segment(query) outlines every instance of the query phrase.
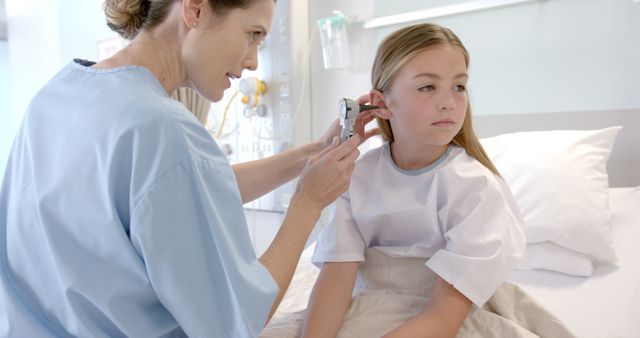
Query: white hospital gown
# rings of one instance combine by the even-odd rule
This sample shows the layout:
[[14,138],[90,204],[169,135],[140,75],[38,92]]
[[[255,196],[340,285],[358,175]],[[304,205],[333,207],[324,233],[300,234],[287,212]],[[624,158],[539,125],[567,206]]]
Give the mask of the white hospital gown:
[[420,170],[406,171],[396,166],[391,158],[388,144],[366,153],[357,163],[349,190],[337,200],[334,220],[320,236],[312,261],[319,266],[324,262],[365,261],[365,248],[375,248],[392,257],[424,258],[426,266],[457,289],[480,308],[506,279],[524,253],[525,243],[523,223],[510,191],[505,183],[460,147],[450,146],[446,153],[434,163]]

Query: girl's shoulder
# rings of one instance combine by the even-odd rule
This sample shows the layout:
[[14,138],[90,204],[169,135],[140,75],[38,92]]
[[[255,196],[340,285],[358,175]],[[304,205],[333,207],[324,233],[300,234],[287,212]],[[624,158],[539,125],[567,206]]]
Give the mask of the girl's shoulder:
[[367,151],[360,156],[356,161],[354,172],[369,171],[378,166],[385,161],[386,156],[385,153],[388,152],[388,145],[386,143],[378,147],[372,148]]
[[497,192],[502,190],[503,180],[497,176],[488,168],[460,147],[454,146],[447,161],[438,169],[438,179],[445,186],[459,186],[463,184],[468,188],[473,188],[478,191],[485,190],[493,190]]
[[468,175],[478,176],[496,176],[491,171],[475,158],[468,153],[464,148],[453,145],[446,162],[446,165],[442,166],[443,171],[458,173],[464,173]]

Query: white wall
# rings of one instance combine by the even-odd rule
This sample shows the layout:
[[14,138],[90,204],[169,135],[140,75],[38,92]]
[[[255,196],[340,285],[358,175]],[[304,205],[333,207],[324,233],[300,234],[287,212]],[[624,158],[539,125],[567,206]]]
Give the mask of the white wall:
[[42,2],[18,0],[8,0],[6,3],[8,32],[10,75],[12,99],[12,124],[17,124],[32,97],[43,84],[54,75],[60,66],[60,55],[57,1],[46,1]]
[[2,113],[0,122],[2,130],[0,141],[0,177],[4,172],[5,162],[14,134],[31,99],[45,83],[73,58],[97,59],[97,41],[116,36],[106,26],[102,6],[103,0],[85,0],[81,1],[67,0],[40,1],[28,0],[6,0],[6,8],[8,31],[8,59],[0,57],[0,69],[8,70],[9,76],[2,76],[3,80],[8,79],[11,97],[10,108],[7,108],[6,100],[1,100]]
[[[471,54],[471,91],[473,107],[476,114],[496,114],[631,109],[640,107],[640,3],[629,0],[546,0],[478,12],[438,18],[431,21],[451,28],[465,44]],[[425,1],[409,0],[376,0],[376,15],[389,15],[424,8]],[[380,36],[385,36],[397,26],[379,30]],[[463,2],[459,1],[439,1],[438,5]]]
[[[107,27],[103,7],[104,0],[58,0],[58,7],[61,19],[59,23],[60,49],[60,56],[61,66],[70,62],[75,58],[80,58],[94,61],[98,61],[98,55],[97,42],[99,40],[117,37],[117,34],[113,32]],[[77,13],[82,13],[82,15],[77,15]]]
[[[470,95],[475,114],[510,114],[521,113],[631,109],[640,108],[640,3],[629,0],[547,0],[429,20],[451,28],[459,36],[471,54]],[[335,102],[339,97],[354,96],[368,90],[371,61],[354,65],[349,70],[322,70],[320,47],[316,44],[312,60],[312,108],[315,135],[321,132],[335,112]],[[458,3],[465,0],[385,0],[311,1],[311,22],[320,17],[329,16],[332,9],[341,9],[348,15],[355,15],[365,19],[416,10]],[[375,36],[359,31],[350,31],[351,42],[373,57],[379,40],[401,26],[391,26],[371,30]]]
[[3,68],[8,70],[9,92],[11,97],[10,108],[2,113],[2,142],[0,142],[0,154],[4,155],[1,160],[0,171],[0,176],[3,176],[7,157],[14,134],[29,101],[34,94],[55,72],[59,65],[59,50],[57,32],[57,16],[51,14],[56,12],[55,3],[50,1],[39,3],[34,1],[14,0],[7,0],[6,5],[8,40],[8,58],[3,61]]
[[97,40],[114,37],[115,33],[111,32],[106,25],[102,6],[103,0],[86,0],[82,1],[66,0],[41,1],[7,0],[8,38],[10,53],[10,63],[13,100],[12,110],[15,117],[19,120],[31,99],[39,89],[62,67],[75,58],[97,59]]
[[316,21],[321,18],[332,16],[332,10],[341,10],[346,14],[359,20],[374,17],[374,0],[351,0],[347,1],[335,0],[310,0],[309,9],[309,23],[312,36],[311,59],[311,115],[313,138],[319,137],[338,115],[338,99],[346,97],[355,98],[368,92],[370,87],[370,66],[373,60],[374,49],[376,44],[376,30],[349,30],[351,65],[348,69],[339,69],[325,70],[323,65],[321,45],[316,26]]

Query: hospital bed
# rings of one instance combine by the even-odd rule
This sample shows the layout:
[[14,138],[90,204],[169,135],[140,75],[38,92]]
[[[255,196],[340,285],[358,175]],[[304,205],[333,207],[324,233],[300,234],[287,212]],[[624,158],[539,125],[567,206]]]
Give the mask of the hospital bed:
[[509,280],[520,286],[565,323],[569,329],[581,338],[640,338],[640,187],[610,188],[610,200],[615,249],[618,259],[617,266],[597,266],[590,277],[576,277],[557,272],[537,270],[525,271],[515,271]]
[[[546,309],[562,321],[579,338],[640,338],[640,136],[640,110],[617,110],[585,112],[507,115],[480,116],[474,119],[475,128],[481,138],[521,131],[569,130],[592,130],[623,125],[617,136],[606,166],[609,174],[608,201],[611,220],[610,228],[613,241],[612,247],[618,260],[614,263],[595,262],[589,276],[577,276],[561,272],[541,269],[514,271],[508,280],[524,290]],[[274,318],[306,308],[309,295],[319,271],[310,261],[314,247],[313,243],[304,251],[290,287]]]
[[613,244],[618,260],[614,265],[601,264],[595,266],[590,277],[577,277],[562,273],[542,270],[515,271],[509,280],[520,286],[560,319],[580,338],[640,338],[640,109],[621,110],[513,115],[503,116],[481,116],[476,119],[475,127],[481,138],[514,131],[565,129],[575,129],[590,130],[615,126],[624,127],[618,134],[609,159],[607,169],[610,184],[609,195]]

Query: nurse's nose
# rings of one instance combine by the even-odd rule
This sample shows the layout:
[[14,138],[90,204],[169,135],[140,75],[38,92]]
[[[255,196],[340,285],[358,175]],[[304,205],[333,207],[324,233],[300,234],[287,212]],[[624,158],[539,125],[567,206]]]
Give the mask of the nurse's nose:
[[246,57],[245,58],[242,63],[242,67],[249,70],[253,71],[257,69],[258,65],[257,45],[255,43],[248,52]]

